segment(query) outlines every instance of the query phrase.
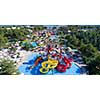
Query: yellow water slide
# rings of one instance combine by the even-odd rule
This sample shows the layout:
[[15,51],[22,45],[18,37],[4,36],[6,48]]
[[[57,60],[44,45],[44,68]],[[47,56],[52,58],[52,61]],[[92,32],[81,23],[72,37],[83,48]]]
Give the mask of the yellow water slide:
[[42,67],[40,68],[40,72],[43,73],[48,73],[49,69],[53,69],[57,67],[58,64],[58,60],[54,60],[48,57],[48,61],[46,61],[42,62]]

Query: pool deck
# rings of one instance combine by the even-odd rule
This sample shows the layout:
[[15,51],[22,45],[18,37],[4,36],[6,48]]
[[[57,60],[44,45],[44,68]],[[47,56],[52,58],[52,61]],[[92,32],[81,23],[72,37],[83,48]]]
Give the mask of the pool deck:
[[21,52],[22,57],[21,60],[17,63],[17,67],[18,69],[20,65],[21,66],[23,63],[23,61],[26,61],[29,57],[30,56],[32,55],[32,52],[22,51],[24,52]]

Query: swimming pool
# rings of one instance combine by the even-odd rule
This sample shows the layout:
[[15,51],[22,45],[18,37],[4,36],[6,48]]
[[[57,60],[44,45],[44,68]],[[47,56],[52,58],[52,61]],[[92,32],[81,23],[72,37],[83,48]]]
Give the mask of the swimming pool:
[[[42,75],[39,70],[41,67],[41,63],[39,63],[36,67],[31,70],[28,69],[29,67],[33,65],[36,58],[38,57],[36,56],[40,54],[38,54],[34,53],[26,60],[28,61],[26,61],[19,67],[19,71],[22,73],[24,73],[24,75]],[[73,61],[72,64],[71,68],[66,70],[66,72],[62,73],[58,72],[55,68],[53,71],[53,73],[51,69],[46,75],[80,75],[81,74],[81,70]]]

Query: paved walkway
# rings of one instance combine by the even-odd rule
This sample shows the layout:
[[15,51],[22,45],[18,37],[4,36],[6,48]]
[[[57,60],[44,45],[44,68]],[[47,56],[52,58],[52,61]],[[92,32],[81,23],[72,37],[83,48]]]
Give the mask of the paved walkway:
[[19,53],[21,54],[20,55],[22,56],[21,60],[17,63],[17,67],[18,69],[20,65],[21,66],[25,60],[26,61],[28,58],[28,57],[32,55],[32,52],[30,51],[23,51]]

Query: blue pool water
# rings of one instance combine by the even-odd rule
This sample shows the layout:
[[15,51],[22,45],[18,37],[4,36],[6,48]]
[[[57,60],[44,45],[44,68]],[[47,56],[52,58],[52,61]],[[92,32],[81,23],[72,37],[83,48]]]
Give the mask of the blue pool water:
[[[27,59],[27,61],[26,61],[19,67],[19,70],[21,73],[24,73],[24,75],[41,75],[41,74],[39,70],[41,68],[41,63],[39,63],[36,67],[31,70],[27,69],[34,64],[34,62],[37,57],[37,55],[34,53]],[[52,75],[53,74],[53,75],[80,75],[81,72],[81,69],[76,64],[72,63],[72,65],[71,68],[66,70],[66,72],[63,73],[61,73],[54,69],[53,73],[51,69],[46,75]],[[38,55],[39,56],[39,55]]]

